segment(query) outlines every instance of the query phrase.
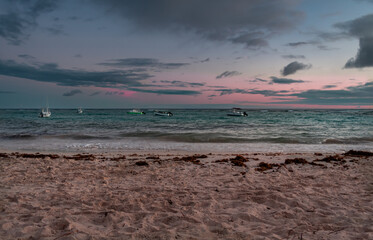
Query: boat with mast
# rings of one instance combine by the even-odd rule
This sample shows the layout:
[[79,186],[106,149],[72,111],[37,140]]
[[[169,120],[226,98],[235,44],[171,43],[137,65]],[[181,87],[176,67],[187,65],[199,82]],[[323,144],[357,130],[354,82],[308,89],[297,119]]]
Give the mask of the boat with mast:
[[40,113],[39,116],[41,118],[49,118],[51,115],[51,113],[49,109],[48,99],[47,101],[46,108],[42,108]]

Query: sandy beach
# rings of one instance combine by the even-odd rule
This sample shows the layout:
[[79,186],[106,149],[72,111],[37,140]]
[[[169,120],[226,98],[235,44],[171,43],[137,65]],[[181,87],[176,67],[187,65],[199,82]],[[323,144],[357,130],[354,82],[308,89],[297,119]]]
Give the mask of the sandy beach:
[[373,239],[373,155],[367,152],[351,151],[346,153],[235,153],[197,153],[163,152],[75,154],[28,153],[6,152],[0,154],[0,239],[7,239]]

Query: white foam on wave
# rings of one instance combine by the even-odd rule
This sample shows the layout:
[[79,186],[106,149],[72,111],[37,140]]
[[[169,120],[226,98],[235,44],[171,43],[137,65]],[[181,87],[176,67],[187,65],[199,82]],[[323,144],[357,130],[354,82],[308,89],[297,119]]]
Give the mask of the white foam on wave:
[[132,139],[110,140],[70,140],[56,139],[52,140],[40,139],[31,141],[23,140],[1,142],[1,148],[12,151],[46,151],[51,152],[55,151],[60,152],[68,151],[66,152],[93,151],[97,152],[108,151],[142,151],[140,150],[150,151],[154,150],[161,151],[179,151],[202,152],[281,152],[285,153],[304,152],[344,152],[352,149],[357,150],[369,150],[373,149],[373,144],[371,143],[356,145],[358,144],[296,144],[274,143],[194,143],[172,142],[158,141],[155,139],[142,139],[130,138]]

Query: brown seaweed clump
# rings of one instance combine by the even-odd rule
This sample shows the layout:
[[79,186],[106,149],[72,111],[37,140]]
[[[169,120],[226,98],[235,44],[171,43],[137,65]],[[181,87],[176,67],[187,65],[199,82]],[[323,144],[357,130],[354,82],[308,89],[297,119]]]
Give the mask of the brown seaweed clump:
[[285,164],[307,164],[309,163],[306,159],[302,158],[296,158],[292,159],[287,159],[285,160]]
[[255,170],[258,171],[262,172],[268,170],[273,169],[275,167],[279,168],[281,166],[278,164],[273,164],[262,162],[260,162],[258,166]]
[[237,155],[235,158],[231,158],[230,161],[234,166],[247,167],[244,162],[248,162],[248,159],[247,159],[241,155]]
[[226,163],[230,160],[228,159],[223,159],[219,160],[216,160],[215,163]]
[[183,157],[180,157],[182,158],[176,157],[172,160],[176,161],[179,161],[190,162],[194,164],[201,164],[199,159],[198,159],[194,156],[187,156]]
[[158,160],[161,158],[158,156],[150,156],[145,158],[148,159]]
[[149,164],[147,162],[143,161],[139,161],[135,163],[135,165],[140,166],[149,166]]
[[359,157],[364,156],[373,156],[373,152],[364,151],[360,151],[350,150],[347,152],[343,154],[346,156],[355,156]]
[[28,153],[20,153],[16,152],[16,153],[11,154],[14,155],[18,158],[18,157],[25,158],[39,158],[44,159],[48,157],[51,159],[55,159],[60,157],[59,155],[55,154],[43,154],[37,153],[33,154],[32,152],[32,154]]
[[9,157],[7,153],[0,153],[0,158],[5,158]]
[[333,156],[328,156],[324,158],[318,160],[314,160],[314,162],[317,161],[330,163],[331,162],[342,162],[340,163],[346,162],[346,161],[342,159],[344,158],[339,155],[335,155]]
[[123,155],[121,156],[110,158],[111,161],[117,161],[124,160],[127,158],[125,157],[127,156]]
[[95,160],[95,155],[91,154],[76,154],[72,156],[63,156],[65,159],[80,160],[92,161]]

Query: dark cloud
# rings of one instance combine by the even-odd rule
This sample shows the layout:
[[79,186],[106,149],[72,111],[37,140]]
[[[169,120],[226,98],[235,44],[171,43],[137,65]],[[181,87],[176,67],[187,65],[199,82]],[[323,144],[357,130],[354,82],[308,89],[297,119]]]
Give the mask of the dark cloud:
[[278,91],[270,90],[244,89],[218,89],[213,91],[220,92],[220,96],[233,94],[237,93],[242,94],[257,94],[262,95],[268,97],[277,97],[273,100],[281,100],[281,102],[270,102],[270,104],[304,104],[327,105],[371,105],[373,101],[373,82],[367,82],[367,83],[356,86],[349,87],[345,89],[339,90],[309,90],[298,92],[283,90]]
[[270,83],[273,84],[286,84],[299,83],[303,83],[306,81],[300,80],[296,80],[285,78],[280,78],[272,76],[271,78],[270,76],[271,80]]
[[206,59],[199,61],[202,63],[210,61],[210,58],[206,58]]
[[126,68],[131,67],[154,68],[163,69],[173,69],[188,65],[190,64],[188,63],[163,63],[156,59],[150,58],[127,58],[123,59],[117,59],[109,60],[108,62],[100,63],[98,64],[100,65],[114,67],[122,67]]
[[301,41],[303,42],[294,42],[288,43],[284,46],[296,47],[304,45],[314,45],[314,42],[307,42]]
[[282,55],[283,58],[288,59],[305,59],[305,56],[303,55]]
[[360,47],[357,54],[355,58],[350,58],[346,64],[345,63],[345,68],[355,68],[372,67],[373,65],[373,14],[369,14],[361,17],[354,20],[335,24],[335,28],[336,27],[344,31],[344,33],[350,36],[354,37],[359,38],[359,45]]
[[243,34],[231,39],[231,42],[234,43],[244,44],[247,48],[259,48],[268,46],[268,42],[265,39],[264,33],[256,32],[254,33],[247,33]]
[[269,90],[252,90],[248,93],[253,94],[259,94],[265,96],[283,96],[283,94],[288,93],[290,92],[286,90],[277,91]]
[[247,89],[219,89],[214,91],[219,92],[220,92],[220,96],[227,95],[236,94],[234,93],[243,94],[257,94],[265,96],[283,96],[283,94],[288,93],[290,92],[286,90],[277,91],[269,90],[265,90]]
[[150,78],[152,76],[144,72],[133,70],[110,71],[102,72],[92,72],[81,70],[75,70],[61,69],[55,64],[45,64],[38,66],[34,66],[17,63],[13,61],[4,61],[0,60],[0,75],[2,75],[29,79],[42,82],[51,82],[63,86],[85,86],[108,87],[133,86],[141,86],[140,81]]
[[288,96],[294,96],[299,98],[298,100],[290,101],[285,103],[311,104],[330,105],[371,105],[373,101],[373,82],[368,82],[361,85],[350,87],[340,90],[309,90],[302,92],[298,93],[288,94]]
[[116,91],[109,91],[104,94],[106,95],[111,95],[109,96],[114,95],[124,95],[124,92]]
[[166,89],[148,89],[132,88],[128,88],[128,90],[139,92],[148,93],[153,93],[161,95],[198,95],[202,93],[200,91],[188,90]]
[[297,9],[298,0],[237,0],[233,1],[219,0],[212,1],[189,0],[178,0],[177,3],[167,0],[161,0],[157,1],[149,0],[124,0],[120,1],[116,0],[107,0],[105,1],[93,0],[101,6],[106,6],[112,13],[116,13],[124,18],[136,24],[137,28],[147,31],[161,30],[162,31],[187,31],[192,32],[206,39],[217,41],[227,41],[238,44],[243,44],[247,46],[267,46],[266,42],[263,38],[253,37],[251,33],[262,32],[269,36],[291,30],[303,17],[303,13]]
[[90,96],[95,96],[100,94],[102,92],[98,91],[96,92],[94,92],[89,95]]
[[220,96],[227,95],[236,94],[234,93],[244,94],[248,94],[250,93],[249,90],[241,89],[218,89],[220,90],[215,90],[216,92],[220,92]]
[[34,59],[36,58],[32,56],[27,54],[21,54],[17,56],[20,58],[22,58],[28,60]]
[[252,80],[248,80],[248,82],[267,82],[269,81],[264,79],[258,78],[256,78]]
[[347,68],[356,68],[373,67],[373,37],[371,38],[360,38],[359,41],[359,45],[360,47],[357,54],[355,58],[350,58],[347,62],[344,67]]
[[174,87],[186,88],[187,87],[201,87],[205,85],[205,83],[188,82],[179,81],[175,80],[175,81],[162,80],[159,82],[164,83],[165,83],[169,84]]
[[82,90],[77,89],[73,90],[69,92],[64,93],[63,96],[68,97],[73,96],[77,94],[81,94],[84,92],[80,91]]
[[288,75],[293,74],[298,71],[301,70],[307,69],[311,68],[311,65],[304,64],[296,61],[292,62],[286,66],[284,68],[281,72],[283,76],[287,76]]
[[73,56],[76,58],[82,58],[82,55],[81,54],[77,54]]
[[[28,79],[43,82],[51,82],[63,86],[86,86],[105,87],[125,89],[138,92],[172,95],[198,95],[202,92],[191,90],[167,89],[145,89],[148,87],[165,87],[161,85],[142,84],[141,81],[153,77],[145,72],[134,70],[108,71],[104,72],[91,72],[80,70],[73,70],[61,69],[55,64],[45,64],[38,66],[32,66],[23,64],[19,64],[13,61],[4,61],[0,60],[0,75],[16,77]],[[179,87],[204,86],[204,83],[190,83],[178,81],[170,81],[165,83],[175,84]],[[98,95],[96,94],[91,94],[91,96]]]
[[215,78],[217,79],[231,77],[243,74],[237,71],[226,71],[222,73]]
[[334,88],[338,86],[336,85],[325,85],[321,88],[325,89]]
[[37,19],[41,14],[52,11],[56,8],[57,1],[51,0],[16,0],[12,1],[7,1],[5,5],[6,7],[5,14],[0,15],[0,36],[7,40],[9,44],[16,45],[20,45],[24,40],[28,38],[29,33],[30,29],[34,28],[38,25],[37,23]]

